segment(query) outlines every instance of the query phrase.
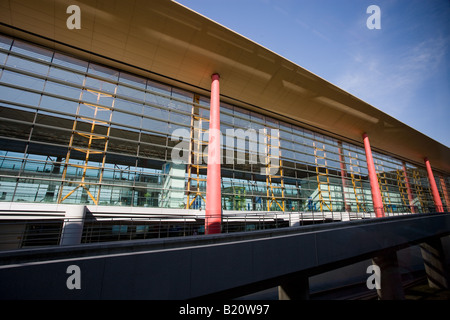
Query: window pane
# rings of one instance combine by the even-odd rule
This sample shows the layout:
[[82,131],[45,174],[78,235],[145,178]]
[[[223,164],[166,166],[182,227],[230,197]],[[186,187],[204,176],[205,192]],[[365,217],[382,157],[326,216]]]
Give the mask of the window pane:
[[12,67],[43,75],[47,75],[49,67],[50,66],[46,65],[24,59],[10,55],[7,60],[7,61],[6,65]]
[[4,64],[6,60],[7,55],[3,53],[0,52],[0,64],[1,66],[4,65]]
[[231,115],[225,114],[221,112],[220,115],[220,120],[221,124],[224,123],[226,123],[230,125],[233,125],[233,117]]
[[171,112],[170,115],[170,122],[180,123],[181,124],[190,125],[191,121],[191,116],[177,113],[175,112]]
[[26,55],[41,60],[45,61],[50,62],[53,54],[53,52],[49,50],[17,40],[15,40],[12,48],[11,51]]
[[147,85],[147,90],[150,91],[168,96],[170,96],[171,92],[171,87],[167,85],[162,84],[148,80]]
[[167,121],[169,118],[169,111],[167,110],[155,107],[144,105],[143,113],[144,115],[153,117],[158,119]]
[[120,78],[119,82],[129,84],[135,87],[145,89],[146,85],[146,79],[133,75],[127,73],[121,72],[120,74]]
[[131,131],[134,129],[126,128],[118,125],[112,124],[110,130],[110,136],[117,137],[122,139],[126,139],[137,143],[138,140],[139,142],[139,132],[138,130],[134,131]]
[[170,98],[166,97],[164,97],[151,93],[146,93],[146,97],[145,99],[146,103],[158,106],[160,106],[168,108],[170,104]]
[[144,101],[145,96],[145,92],[130,88],[123,85],[119,85],[118,87],[117,94],[120,95],[127,97],[134,98],[132,99],[140,100]]
[[70,131],[63,131],[55,128],[47,127],[42,127],[38,125],[34,126],[32,135],[31,139],[35,141],[44,142],[67,145],[70,139],[71,133]]
[[35,113],[36,109],[32,108],[23,108],[12,105],[9,105],[3,102],[1,107],[0,105],[0,117],[3,118],[18,119],[16,120],[26,121],[32,123],[34,120]]
[[119,73],[118,71],[92,63],[90,63],[88,71],[88,73],[106,78],[113,81],[117,81]]
[[115,91],[116,85],[112,83],[96,79],[90,77],[86,77],[86,87],[93,88],[91,89],[102,91],[112,95],[113,93],[114,95]]
[[142,114],[143,105],[141,104],[136,103],[127,101],[122,99],[116,98],[114,104],[114,108],[128,111],[138,114]]
[[192,101],[191,103],[187,103],[174,100],[171,100],[169,105],[169,109],[174,110],[183,111],[181,112],[191,113],[192,111]]
[[83,90],[82,100],[86,101],[90,103],[103,105],[105,106],[112,107],[114,99],[111,95],[105,94],[99,92],[88,90]]
[[5,70],[2,75],[0,80],[2,82],[24,87],[37,90],[42,90],[45,81],[41,79],[31,77],[18,73]]
[[72,83],[80,85],[84,84],[83,83],[84,77],[85,76],[74,72],[67,71],[53,66],[53,67],[50,68],[49,77],[54,78]]
[[137,116],[117,111],[113,112],[112,122],[120,124],[122,124],[135,127],[140,127],[140,122],[141,118]]
[[7,50],[9,50],[11,46],[12,42],[12,39],[8,37],[1,35],[0,36],[0,48]]
[[[0,135],[4,137],[12,137],[16,139],[28,139],[31,128],[32,128],[32,124],[22,124],[18,125],[17,122],[10,121],[9,119],[1,119],[0,117]],[[0,142],[0,146],[2,149],[3,145],[3,141]],[[16,143],[14,142],[13,142],[15,147],[16,147]],[[2,114],[1,112],[0,110],[0,114]]]
[[68,56],[63,54],[57,53],[55,53],[52,63],[55,64],[73,69],[77,70],[81,72],[86,72],[87,70],[88,62],[80,60],[76,58]]
[[110,120],[111,112],[113,112],[109,109],[107,109],[90,105],[85,104],[81,103],[79,107],[79,116],[84,117],[86,117],[103,121],[108,121]]
[[234,119],[234,126],[237,128],[246,128],[248,125],[249,121],[247,119],[243,119],[236,117]]
[[137,153],[137,146],[138,146],[137,142],[127,141],[128,140],[117,139],[113,137],[110,137],[109,140],[108,147],[108,151],[109,151],[134,155],[138,154]]
[[167,122],[164,122],[147,118],[144,117],[142,120],[142,128],[146,130],[152,131],[156,131],[161,133],[165,133],[165,135],[168,131],[168,126]]
[[80,97],[81,89],[72,87],[49,81],[48,81],[45,86],[45,92],[53,93],[61,96],[78,100]]
[[180,100],[184,100],[185,102],[192,103],[193,101],[193,95],[192,93],[181,90],[174,88],[172,91],[172,97],[176,98]]
[[76,114],[78,103],[76,102],[66,100],[43,95],[41,101],[40,106],[41,108],[50,109],[54,110],[58,112],[62,112],[72,114]]
[[139,156],[144,157],[159,159],[166,159],[166,147],[161,147],[153,145],[151,145],[141,144],[140,147],[139,152]]
[[65,130],[70,134],[71,130],[72,132],[74,118],[72,117],[62,118],[60,115],[40,110],[36,116],[36,124],[41,125],[41,124],[52,128],[68,129],[69,130]]
[[154,146],[155,145],[161,146],[165,148],[166,144],[167,137],[165,136],[154,134],[142,133],[141,138],[141,146],[150,145]]
[[15,103],[19,103],[31,105],[35,106],[39,104],[40,95],[22,90],[15,89],[7,87],[1,86],[0,84],[0,95],[1,99],[10,101]]

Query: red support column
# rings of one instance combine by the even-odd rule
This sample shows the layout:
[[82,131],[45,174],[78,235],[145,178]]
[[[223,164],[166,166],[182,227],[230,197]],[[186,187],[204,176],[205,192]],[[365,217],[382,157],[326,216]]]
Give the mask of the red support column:
[[363,138],[366,156],[367,166],[368,170],[371,189],[373,204],[374,210],[377,217],[384,217],[384,211],[382,199],[380,190],[376,173],[372,154],[369,140],[368,135],[364,132]]
[[210,111],[209,139],[208,150],[207,176],[206,195],[205,229],[205,234],[221,233],[222,210],[221,201],[221,145],[220,122],[220,99],[219,74],[213,74],[211,88]]
[[411,213],[416,213],[416,211],[414,205],[413,206],[414,199],[408,176],[407,177],[407,172],[405,162],[402,162],[403,173],[404,173],[405,178],[405,182],[407,190],[408,199],[410,208],[411,209]]
[[430,163],[428,159],[429,158],[424,158],[425,163],[428,176],[429,183],[431,188],[432,194],[436,209],[437,212],[444,212],[438,189],[435,180],[431,167]]

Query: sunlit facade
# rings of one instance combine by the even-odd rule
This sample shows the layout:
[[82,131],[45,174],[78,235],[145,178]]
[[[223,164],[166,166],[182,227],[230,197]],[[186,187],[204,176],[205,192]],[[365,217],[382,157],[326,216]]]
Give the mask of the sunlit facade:
[[[206,159],[198,159],[199,153],[206,148],[209,111],[209,97],[135,74],[3,34],[0,40],[0,201],[8,202],[82,204],[90,205],[184,209],[204,209],[206,186]],[[222,210],[304,212],[374,212],[365,154],[363,145],[340,140],[270,116],[227,103],[221,103],[220,129],[224,134],[227,129],[267,133],[253,142],[270,146],[270,138],[278,142],[276,158],[279,170],[274,174],[263,174],[267,161],[250,162],[252,135],[237,136],[232,153],[244,153],[245,161],[226,161],[229,145],[223,145],[224,160],[222,166]],[[376,151],[373,155],[385,212],[393,214],[436,211],[425,166]],[[189,132],[190,160],[181,164],[172,162],[173,148],[181,142],[172,135],[178,128]],[[450,177],[447,172],[433,170],[445,211],[449,207],[447,191],[450,187]],[[275,140],[270,132],[278,134]],[[247,142],[238,143],[239,138]]]

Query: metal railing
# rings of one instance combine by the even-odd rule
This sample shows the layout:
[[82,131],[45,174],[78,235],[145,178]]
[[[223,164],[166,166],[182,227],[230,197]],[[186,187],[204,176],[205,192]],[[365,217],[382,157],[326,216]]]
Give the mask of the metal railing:
[[[155,214],[138,217],[95,217],[90,215],[82,219],[74,219],[50,217],[44,219],[0,220],[0,250],[14,250],[24,248],[48,246],[57,246],[63,244],[63,237],[78,237],[78,243],[82,244],[116,241],[173,237],[198,236],[204,234],[204,215],[200,214],[196,215],[192,214],[168,215]],[[223,213],[221,228],[221,233],[244,232],[249,232],[257,230],[283,228],[321,223],[369,219],[375,218],[375,212],[336,212],[311,210],[298,212],[253,212]],[[412,214],[409,207],[398,206],[394,209],[383,207],[385,217]],[[430,207],[427,212],[437,212],[436,208]],[[419,211],[416,207],[416,213],[425,213],[422,207]],[[74,225],[82,226],[77,228],[70,228]]]

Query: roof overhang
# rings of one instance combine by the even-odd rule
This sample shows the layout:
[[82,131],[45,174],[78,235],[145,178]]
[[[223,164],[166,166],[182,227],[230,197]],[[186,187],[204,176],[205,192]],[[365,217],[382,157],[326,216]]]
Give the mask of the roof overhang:
[[[287,122],[299,123],[342,140],[361,144],[364,131],[368,134],[373,148],[422,165],[424,157],[428,157],[433,167],[442,171],[450,172],[450,149],[299,66],[254,42],[175,2],[166,0],[69,1],[65,0],[10,0],[0,2],[0,31],[67,52],[72,52],[91,60],[103,63],[205,94],[209,93],[212,73],[219,73],[221,77],[220,87],[222,99],[258,112],[271,115]],[[70,14],[66,13],[67,6],[77,4],[81,10],[81,29],[67,29],[66,22]]]

